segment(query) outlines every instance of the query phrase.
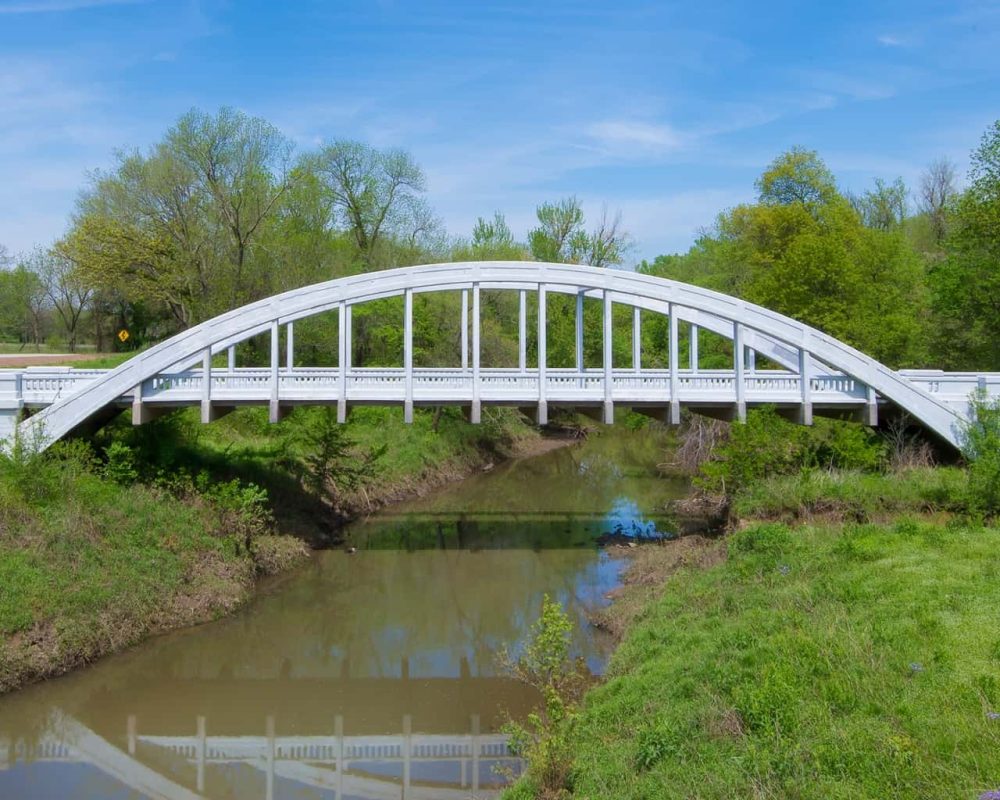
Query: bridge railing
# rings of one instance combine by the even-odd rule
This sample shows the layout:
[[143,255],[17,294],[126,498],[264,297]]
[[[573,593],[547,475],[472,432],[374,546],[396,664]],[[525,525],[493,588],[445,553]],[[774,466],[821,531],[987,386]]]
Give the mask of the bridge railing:
[[946,372],[935,370],[900,370],[899,374],[905,377],[931,394],[944,395],[966,399],[977,390],[981,388],[986,390],[988,394],[994,397],[1000,395],[1000,373]]
[[[106,372],[102,370],[73,370],[69,368],[40,368],[21,371],[0,371],[0,402],[20,400],[28,406],[43,406],[80,389]],[[280,400],[295,402],[335,400],[340,392],[341,374],[338,368],[286,367],[277,371],[277,393]],[[212,368],[210,375],[210,396],[213,402],[257,402],[271,397],[273,374],[268,368]],[[475,375],[470,368],[415,368],[412,373],[413,398],[417,401],[465,401],[473,396]],[[402,402],[406,392],[407,374],[403,368],[350,368],[344,382],[348,400]],[[615,401],[671,400],[671,372],[667,369],[641,369],[617,368],[611,371],[611,396]],[[479,370],[479,396],[486,401],[531,400],[539,395],[538,369],[486,368]],[[604,369],[547,368],[544,393],[550,400],[600,400],[604,395]],[[198,403],[205,392],[201,369],[160,374],[143,382],[141,393],[144,402],[178,404]],[[731,400],[738,395],[734,370],[680,369],[676,372],[678,398]],[[801,379],[796,373],[780,370],[757,370],[744,374],[744,396],[751,401],[795,402],[801,395]],[[864,384],[841,374],[814,374],[810,380],[811,391],[819,400],[848,402],[865,401],[868,391]],[[965,397],[977,387],[980,375],[919,374],[912,378],[932,392]],[[991,376],[989,388],[1000,394],[1000,376]]]

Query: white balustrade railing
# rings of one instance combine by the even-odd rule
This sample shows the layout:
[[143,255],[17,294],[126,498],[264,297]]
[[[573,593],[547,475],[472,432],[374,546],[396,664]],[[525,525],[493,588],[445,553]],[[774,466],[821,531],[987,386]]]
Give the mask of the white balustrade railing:
[[176,736],[138,735],[137,740],[189,758],[195,758],[201,746],[205,747],[207,761],[236,761],[262,758],[273,745],[275,758],[285,760],[306,760],[317,763],[336,763],[340,747],[345,761],[400,761],[407,757],[412,761],[442,761],[477,758],[501,761],[521,761],[510,750],[507,734],[428,734],[414,733],[407,737],[394,734],[338,737],[317,735],[279,736],[271,740],[263,736],[207,736],[203,741],[196,736]]
[[[40,367],[21,370],[0,370],[0,407],[14,407],[19,404],[35,407],[48,405],[81,389],[107,371]],[[955,373],[910,370],[899,373],[921,389],[956,407],[967,405],[969,396],[982,385],[992,397],[1000,396],[1000,374]],[[338,368],[299,367],[278,369],[277,398],[294,402],[328,402],[338,398],[342,390],[341,374]],[[411,377],[412,397],[419,402],[469,402],[474,395],[474,374],[471,368],[415,368]],[[270,368],[216,368],[212,370],[209,397],[215,402],[266,402],[274,395]],[[342,384],[348,401],[401,402],[407,394],[407,373],[401,368],[351,368]],[[529,402],[540,396],[538,369],[496,368],[480,368],[478,396],[488,402]],[[671,371],[664,369],[618,369],[611,371],[611,398],[617,403],[670,401]],[[604,369],[547,368],[544,395],[555,402],[592,402],[605,397]],[[736,378],[733,370],[678,370],[676,375],[678,400],[736,402]],[[193,404],[203,399],[203,376],[200,369],[160,374],[142,383],[142,402]],[[801,379],[796,373],[778,370],[748,370],[744,375],[744,397],[751,402],[798,402],[802,395]],[[821,372],[810,377],[810,392],[815,402],[855,405],[871,402],[867,386],[847,375]]]

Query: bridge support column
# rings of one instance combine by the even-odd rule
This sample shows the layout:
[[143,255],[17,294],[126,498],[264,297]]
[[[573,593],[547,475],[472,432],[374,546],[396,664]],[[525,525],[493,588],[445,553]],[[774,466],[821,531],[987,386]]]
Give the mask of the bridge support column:
[[810,353],[803,347],[799,349],[800,404],[799,422],[804,425],[813,425],[813,412],[811,394],[811,378],[812,370]]
[[669,371],[669,389],[670,395],[668,424],[676,425],[680,424],[679,378],[679,327],[674,305],[669,304],[669,332],[668,339],[669,359],[668,363]]
[[338,306],[338,365],[339,369],[338,390],[337,419],[338,423],[342,424],[346,422],[347,414],[347,377],[349,357],[348,358],[349,349],[347,338],[348,323],[347,316],[348,307],[345,302],[341,301]]
[[584,296],[582,292],[578,292],[576,296],[575,337],[575,364],[577,373],[582,373],[584,368],[583,337],[584,333],[583,318]]
[[548,419],[547,409],[546,388],[547,377],[546,373],[547,345],[546,331],[547,327],[547,290],[545,284],[539,284],[538,288],[537,341],[538,373],[538,408],[536,421],[539,426],[547,425]]
[[641,309],[637,306],[633,306],[632,355],[632,364],[633,370],[638,374],[641,370]]
[[230,407],[221,408],[212,404],[212,384],[211,349],[207,347],[203,354],[202,363],[202,386],[200,414],[202,424],[207,424],[225,415],[234,409]]
[[689,327],[689,367],[692,373],[697,373],[699,364],[699,356],[698,352],[699,340],[699,327],[692,322]]
[[609,292],[605,289],[603,293],[603,357],[604,381],[603,420],[605,424],[613,424],[614,420],[613,387],[613,358],[612,335],[613,328],[612,321],[612,304]]
[[461,345],[461,366],[462,370],[468,370],[468,354],[469,350],[468,337],[468,317],[469,313],[468,304],[468,291],[462,288],[461,293],[461,332],[460,337]]
[[413,336],[412,324],[413,310],[413,298],[412,289],[406,288],[404,292],[404,417],[404,423],[409,424],[413,423],[413,346],[412,342]]
[[748,347],[746,350],[747,368],[750,373],[754,373],[756,370],[756,351]]
[[527,331],[526,322],[527,300],[527,292],[523,289],[519,291],[519,369],[522,373],[526,372],[527,366],[526,354],[527,352]]
[[133,399],[131,411],[132,424],[136,426],[148,423],[157,418],[169,412],[174,409],[163,407],[152,407],[143,401],[143,388],[144,384],[140,383],[133,391]]
[[290,321],[286,325],[286,369],[291,370],[294,366],[294,323]]
[[735,399],[736,403],[735,416],[738,421],[746,422],[745,380],[743,330],[742,325],[737,322],[733,324],[734,379],[735,383]]
[[227,348],[227,368],[229,372],[233,372],[235,369],[236,357],[235,344]]
[[479,424],[481,420],[480,385],[480,325],[481,321],[480,292],[480,286],[478,282],[474,282],[472,292],[472,362],[473,370],[472,393],[472,401],[470,411],[470,421],[474,424]]
[[878,410],[877,397],[874,389],[867,387],[866,396],[865,417],[864,424],[870,427],[878,427]]
[[277,321],[272,321],[271,326],[271,343],[270,382],[269,422],[276,423],[282,419],[284,414],[279,401],[279,370],[280,366],[279,325]]

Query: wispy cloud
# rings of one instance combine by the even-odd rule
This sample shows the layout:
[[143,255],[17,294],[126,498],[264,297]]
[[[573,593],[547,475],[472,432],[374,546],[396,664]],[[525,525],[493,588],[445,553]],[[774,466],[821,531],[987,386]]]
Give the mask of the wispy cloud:
[[888,47],[902,47],[905,43],[903,39],[895,35],[889,34],[884,34],[877,36],[878,43]]
[[598,143],[612,149],[627,148],[640,148],[644,150],[665,151],[676,150],[684,144],[684,137],[669,125],[622,119],[624,120],[606,120],[590,124],[586,129],[587,135]]
[[877,100],[890,98],[896,94],[897,88],[892,75],[884,74],[876,80],[867,74],[856,75],[845,72],[822,70],[809,70],[803,74],[805,81],[812,89],[853,100]]
[[97,7],[119,5],[133,5],[147,2],[151,0],[0,0],[0,15],[7,14],[30,14],[60,12],[73,11]]

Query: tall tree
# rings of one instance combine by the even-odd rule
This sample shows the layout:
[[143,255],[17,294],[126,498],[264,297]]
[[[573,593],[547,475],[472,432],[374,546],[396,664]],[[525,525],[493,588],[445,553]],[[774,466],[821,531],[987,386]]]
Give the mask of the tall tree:
[[37,347],[41,341],[47,303],[45,289],[39,276],[22,264],[12,269],[0,270],[0,334],[15,337],[22,343],[33,342]]
[[834,176],[815,151],[795,147],[776,158],[756,182],[760,203],[767,205],[788,205],[799,204],[807,208],[815,208],[829,203],[838,196]]
[[865,225],[870,228],[886,231],[898,228],[906,221],[908,191],[901,177],[890,183],[876,177],[874,189],[867,190],[858,196],[851,196],[849,199]]
[[939,354],[948,366],[972,369],[1000,369],[1000,119],[987,129],[978,148],[972,153],[968,189],[956,200],[946,241],[948,258],[932,267],[931,278],[940,335]]
[[29,258],[29,267],[40,277],[45,294],[55,311],[64,328],[70,353],[76,351],[80,320],[93,293],[93,288],[84,280],[71,259],[60,253],[58,249],[48,250],[36,249]]
[[943,241],[947,233],[947,209],[957,195],[956,182],[956,172],[954,164],[945,157],[932,162],[921,176],[919,194],[919,208],[930,220],[935,242],[939,244]]
[[541,261],[580,263],[601,267],[621,263],[630,246],[630,237],[621,227],[620,213],[610,218],[605,208],[597,228],[591,233],[586,232],[584,211],[576,197],[567,197],[555,203],[544,203],[537,208],[538,225],[528,233],[529,247],[534,258]]
[[423,196],[427,185],[423,173],[409,153],[398,149],[381,150],[358,141],[339,140],[302,159],[302,168],[318,176],[330,204],[332,226],[346,229],[356,246],[363,265],[367,269],[390,265],[393,258],[387,247],[394,238],[410,245],[416,245],[421,237],[431,234],[438,225]]
[[291,144],[272,124],[225,106],[213,115],[193,110],[182,117],[166,136],[165,145],[195,176],[203,191],[211,200],[211,210],[228,234],[232,272],[230,305],[235,306],[250,299],[254,293],[248,285],[246,272],[248,253],[264,222],[270,218],[278,202],[288,187]]
[[713,229],[702,234],[687,256],[659,259],[645,269],[740,296],[809,323],[893,365],[918,366],[924,358],[923,324],[927,303],[921,264],[900,231],[866,226],[847,198],[837,190],[834,177],[816,153],[795,148],[775,159],[757,181],[758,203],[738,206],[720,215]]
[[226,108],[213,115],[192,111],[182,117],[161,142],[144,155],[137,152],[120,152],[115,169],[94,175],[91,186],[81,199],[72,227],[61,248],[93,285],[125,292],[128,300],[162,302],[180,328],[267,293],[268,274],[256,248],[292,180],[287,168],[292,147],[276,129],[264,121]]

